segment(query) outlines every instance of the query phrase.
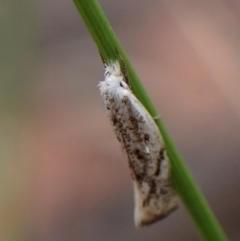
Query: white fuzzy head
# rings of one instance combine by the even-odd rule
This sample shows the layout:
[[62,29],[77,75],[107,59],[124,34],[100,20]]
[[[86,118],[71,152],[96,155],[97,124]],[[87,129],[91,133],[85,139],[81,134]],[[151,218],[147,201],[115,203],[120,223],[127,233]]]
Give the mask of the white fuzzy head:
[[117,61],[113,61],[108,64],[105,64],[105,77],[104,81],[101,81],[98,86],[99,86],[101,93],[102,94],[106,92],[106,90],[110,92],[117,91],[124,92],[125,90],[130,91],[129,87],[125,81],[118,61],[116,60]]

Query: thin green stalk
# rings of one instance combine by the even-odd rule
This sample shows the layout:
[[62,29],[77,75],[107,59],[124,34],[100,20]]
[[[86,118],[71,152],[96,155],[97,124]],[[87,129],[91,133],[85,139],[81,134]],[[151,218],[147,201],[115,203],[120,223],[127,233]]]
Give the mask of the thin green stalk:
[[[218,222],[199,189],[195,183],[188,169],[184,163],[181,157],[167,132],[167,131],[161,119],[157,119],[156,122],[163,136],[168,154],[171,162],[171,177],[174,186],[180,196],[182,201],[190,214],[204,240],[211,241],[228,241]],[[106,60],[117,59],[115,48],[118,50],[128,70],[131,87],[134,93],[141,102],[153,117],[158,116],[157,112],[146,93],[137,75],[134,70],[111,27],[97,1],[93,0],[73,0],[90,33],[92,36],[100,52]]]

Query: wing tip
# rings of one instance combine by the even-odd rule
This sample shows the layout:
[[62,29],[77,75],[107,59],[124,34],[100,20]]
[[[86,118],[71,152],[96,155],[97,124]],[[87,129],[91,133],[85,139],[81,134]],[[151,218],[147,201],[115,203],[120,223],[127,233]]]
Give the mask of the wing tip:
[[171,198],[168,202],[163,202],[159,199],[158,207],[154,206],[145,206],[139,205],[136,203],[135,209],[135,213],[134,217],[135,221],[135,225],[137,228],[141,228],[141,227],[150,225],[163,219],[167,217],[168,216],[179,207],[179,198],[175,192],[173,191]]

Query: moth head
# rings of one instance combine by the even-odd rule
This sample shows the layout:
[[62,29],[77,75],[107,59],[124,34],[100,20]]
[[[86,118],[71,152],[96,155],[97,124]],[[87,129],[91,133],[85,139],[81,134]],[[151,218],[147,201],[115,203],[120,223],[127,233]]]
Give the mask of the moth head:
[[128,85],[127,84],[124,80],[123,76],[122,75],[120,76],[112,75],[107,77],[106,77],[104,81],[101,83],[104,84],[109,90],[110,91],[114,91],[116,90],[121,92],[126,90],[128,91],[130,90]]
[[113,75],[114,76],[120,76],[122,75],[120,66],[118,61],[116,60],[117,61],[112,61],[108,64],[106,63],[104,64],[105,72],[105,77],[108,77]]
[[104,65],[105,69],[105,79],[104,81],[106,85],[110,88],[120,88],[129,90],[129,87],[125,80],[125,79],[121,71],[121,68],[119,63],[116,59],[116,61],[112,61],[108,64],[105,63]]

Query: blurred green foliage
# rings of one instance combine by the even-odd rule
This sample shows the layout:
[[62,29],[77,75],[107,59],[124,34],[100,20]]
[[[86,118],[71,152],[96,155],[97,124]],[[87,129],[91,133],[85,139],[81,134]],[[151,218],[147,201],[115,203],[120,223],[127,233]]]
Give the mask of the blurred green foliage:
[[36,55],[37,51],[36,38],[37,23],[36,18],[36,10],[33,1],[28,0],[16,1],[18,0],[11,1],[1,0],[0,17],[0,30],[1,34],[0,41],[0,193],[0,240],[6,241],[27,240],[29,223],[29,196],[27,180],[29,172],[28,164],[24,156],[21,152],[21,135],[23,128],[26,99],[27,90],[32,77],[36,62]]

